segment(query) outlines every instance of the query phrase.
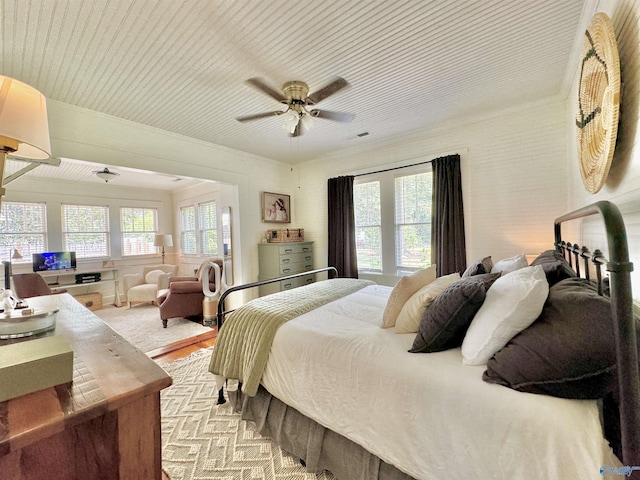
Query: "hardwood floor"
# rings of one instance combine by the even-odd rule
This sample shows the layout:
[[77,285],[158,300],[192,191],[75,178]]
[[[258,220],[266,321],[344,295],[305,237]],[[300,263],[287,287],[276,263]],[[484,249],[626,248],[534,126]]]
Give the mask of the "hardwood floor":
[[213,328],[211,332],[205,333],[192,338],[183,340],[162,348],[150,352],[148,355],[160,365],[163,365],[188,356],[200,349],[211,347],[215,344],[217,333],[217,329]]

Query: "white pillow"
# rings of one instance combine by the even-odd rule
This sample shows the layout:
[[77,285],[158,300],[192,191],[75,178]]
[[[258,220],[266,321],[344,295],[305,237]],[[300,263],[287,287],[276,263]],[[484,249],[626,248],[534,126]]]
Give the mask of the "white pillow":
[[539,265],[531,267],[526,267],[499,277],[488,290],[483,304],[473,319],[466,334],[461,347],[464,365],[484,365],[497,352],[505,346],[513,337],[533,323],[541,313],[549,292],[549,288],[543,268]]
[[434,281],[436,277],[436,264],[413,273],[411,275],[403,276],[396,284],[389,296],[383,315],[383,321],[382,328],[389,328],[395,326],[397,318],[403,306],[410,297],[422,287]]
[[417,333],[424,311],[431,302],[451,284],[457,281],[461,278],[459,273],[457,272],[448,275],[436,278],[434,281],[421,288],[409,298],[402,308],[396,322],[395,329],[395,333]]
[[153,270],[148,272],[145,277],[145,282],[148,284],[157,284],[160,276],[164,274],[165,272],[161,270],[157,269],[159,270]]
[[520,254],[509,258],[503,259],[495,263],[491,270],[491,273],[497,273],[501,272],[503,276],[504,275],[517,270],[528,266],[528,262],[524,254]]

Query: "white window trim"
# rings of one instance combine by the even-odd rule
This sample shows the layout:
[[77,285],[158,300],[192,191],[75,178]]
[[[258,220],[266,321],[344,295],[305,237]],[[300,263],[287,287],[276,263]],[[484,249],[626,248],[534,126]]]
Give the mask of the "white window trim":
[[357,176],[354,180],[354,184],[366,183],[378,180],[380,184],[381,219],[382,229],[381,233],[382,251],[382,271],[359,269],[359,274],[366,276],[381,276],[396,277],[418,270],[414,268],[399,267],[396,263],[395,238],[395,192],[394,187],[396,178],[406,176],[432,171],[430,162],[422,164],[364,175]]

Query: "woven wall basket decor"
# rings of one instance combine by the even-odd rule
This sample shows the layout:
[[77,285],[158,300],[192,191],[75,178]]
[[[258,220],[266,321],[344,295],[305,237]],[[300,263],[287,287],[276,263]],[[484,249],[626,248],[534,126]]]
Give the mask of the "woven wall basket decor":
[[605,13],[599,13],[594,16],[590,25],[586,30],[583,42],[577,99],[576,129],[578,158],[581,176],[586,190],[594,194],[602,188],[609,172],[615,147],[619,116],[620,96],[620,66],[617,45],[611,20]]

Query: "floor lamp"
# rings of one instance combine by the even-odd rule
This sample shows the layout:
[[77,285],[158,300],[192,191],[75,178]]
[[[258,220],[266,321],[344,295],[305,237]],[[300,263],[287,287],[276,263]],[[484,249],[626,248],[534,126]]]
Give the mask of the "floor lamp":
[[20,158],[38,160],[45,160],[49,158],[51,151],[45,98],[39,91],[28,85],[12,78],[0,75],[0,204],[5,191],[3,186],[5,162],[8,154]]
[[168,234],[169,235],[157,234],[154,241],[154,246],[158,247],[162,247],[162,264],[166,263],[165,262],[165,247],[173,247],[172,235]]

